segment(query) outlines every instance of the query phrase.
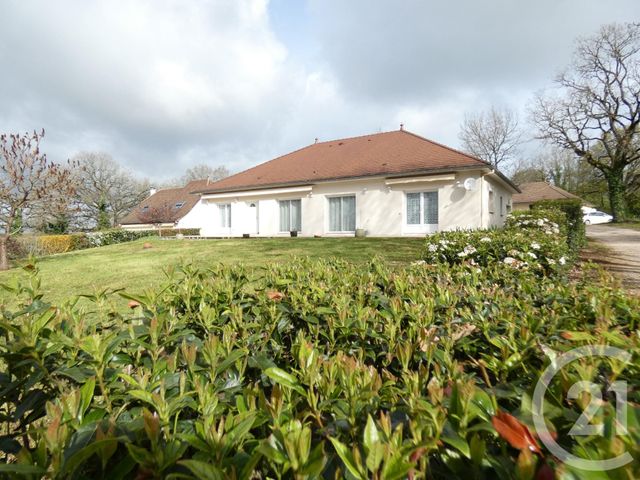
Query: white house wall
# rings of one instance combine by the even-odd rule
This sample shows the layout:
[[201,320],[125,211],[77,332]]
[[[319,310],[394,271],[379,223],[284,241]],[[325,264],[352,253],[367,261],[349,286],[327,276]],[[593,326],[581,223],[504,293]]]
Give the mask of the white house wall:
[[[302,226],[299,236],[352,236],[353,232],[337,233],[329,231],[329,198],[333,196],[356,195],[356,228],[365,230],[368,236],[400,236],[423,235],[428,232],[425,228],[406,225],[406,192],[438,191],[439,214],[438,230],[468,229],[500,224],[502,219],[488,215],[487,190],[490,184],[494,191],[494,195],[503,195],[504,200],[510,202],[511,194],[496,182],[484,181],[480,172],[462,172],[447,180],[423,181],[387,185],[384,178],[329,182],[306,187],[304,192],[279,189],[277,193],[267,190],[204,196],[191,212],[180,221],[179,228],[201,228],[202,236],[219,237],[237,237],[247,233],[253,236],[289,236],[288,232],[279,232],[279,200],[301,199]],[[222,228],[218,204],[231,204],[231,228]],[[469,191],[460,186],[466,178],[474,178],[477,182],[476,188]],[[260,223],[256,224],[256,207]]]
[[[484,228],[501,227],[504,225],[507,216],[511,209],[512,201],[512,195],[510,191],[499,182],[485,175],[482,182],[483,192],[483,202],[485,206],[485,214],[483,220],[483,224]],[[500,208],[500,198],[502,198],[502,211]],[[491,198],[490,192],[493,192],[493,201],[490,200]]]

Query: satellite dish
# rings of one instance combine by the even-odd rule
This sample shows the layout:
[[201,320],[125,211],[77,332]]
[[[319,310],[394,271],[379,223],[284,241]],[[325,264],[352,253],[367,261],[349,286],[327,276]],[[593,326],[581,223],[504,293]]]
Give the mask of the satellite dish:
[[476,189],[477,182],[475,178],[470,177],[470,178],[465,179],[463,183],[463,187],[468,191],[472,191]]

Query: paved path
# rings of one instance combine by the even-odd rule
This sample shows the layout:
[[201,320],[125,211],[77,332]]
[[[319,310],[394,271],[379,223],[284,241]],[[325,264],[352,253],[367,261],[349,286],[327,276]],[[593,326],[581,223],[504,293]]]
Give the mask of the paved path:
[[640,231],[625,228],[621,228],[610,225],[592,225],[587,227],[586,231],[589,238],[602,243],[610,249],[611,255],[606,258],[599,258],[597,263],[601,263],[608,270],[622,279],[625,286],[630,289],[640,293]]

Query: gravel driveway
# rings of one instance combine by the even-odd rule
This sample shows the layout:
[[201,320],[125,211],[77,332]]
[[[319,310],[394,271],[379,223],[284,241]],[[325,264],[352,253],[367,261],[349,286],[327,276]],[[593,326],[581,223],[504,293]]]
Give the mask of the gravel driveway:
[[602,259],[598,259],[598,263],[602,263],[605,268],[622,279],[625,286],[640,293],[640,231],[624,228],[615,227],[610,224],[604,225],[595,225],[587,226],[586,231],[589,238],[602,243],[610,249],[611,254],[608,258]]

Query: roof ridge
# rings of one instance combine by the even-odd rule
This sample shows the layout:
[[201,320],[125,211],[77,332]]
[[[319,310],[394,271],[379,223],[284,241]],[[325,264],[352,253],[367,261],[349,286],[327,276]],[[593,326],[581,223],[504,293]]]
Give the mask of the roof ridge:
[[451,151],[465,156],[472,159],[480,162],[498,171],[491,163],[481,159],[475,156],[441,143],[432,140],[410,131],[403,129],[398,131],[414,136],[419,139],[446,149]]
[[387,131],[384,131],[373,133],[358,135],[329,140],[321,141],[314,143],[309,146],[343,141],[348,140],[352,140],[361,138],[374,136],[385,135],[398,132],[403,130],[391,130]]

